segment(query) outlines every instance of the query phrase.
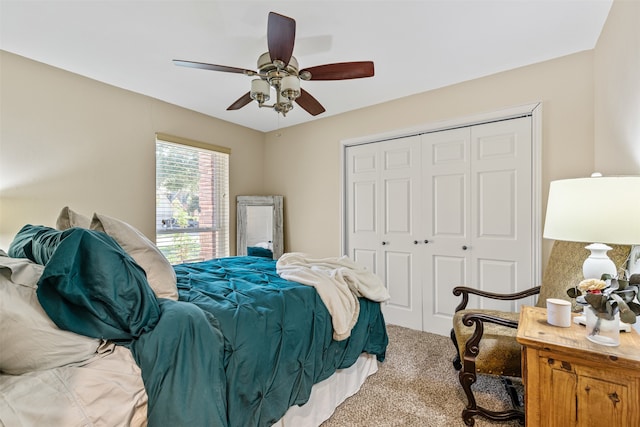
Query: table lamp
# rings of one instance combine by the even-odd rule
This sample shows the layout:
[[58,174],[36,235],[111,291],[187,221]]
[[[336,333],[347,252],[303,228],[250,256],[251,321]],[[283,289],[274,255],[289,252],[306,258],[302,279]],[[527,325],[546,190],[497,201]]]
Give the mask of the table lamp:
[[610,177],[594,176],[592,177],[551,181],[543,237],[556,240],[582,242],[595,242],[585,247],[592,252],[583,265],[583,274],[585,278],[601,278],[602,274],[608,273],[613,277],[617,276],[617,268],[605,253],[612,248],[603,243],[631,245],[640,244],[640,176],[622,176]]

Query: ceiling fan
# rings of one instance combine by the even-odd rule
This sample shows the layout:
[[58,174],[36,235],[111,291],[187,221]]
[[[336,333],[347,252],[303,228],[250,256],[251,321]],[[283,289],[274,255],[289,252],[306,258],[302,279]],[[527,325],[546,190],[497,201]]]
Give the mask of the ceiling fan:
[[[325,109],[313,96],[300,87],[300,80],[340,80],[370,77],[374,76],[374,65],[372,61],[347,62],[320,65],[300,70],[296,58],[292,56],[294,47],[296,24],[294,19],[276,13],[270,12],[268,18],[267,38],[268,52],[259,56],[257,63],[258,71],[220,65],[173,59],[174,65],[217,71],[243,74],[259,77],[251,81],[251,90],[242,96],[227,108],[227,110],[238,110],[254,100],[258,102],[259,107],[273,108],[277,112],[285,116],[293,107],[294,101],[302,108],[313,116],[323,113]],[[271,88],[275,90],[276,98],[273,104],[267,105],[270,95]]]

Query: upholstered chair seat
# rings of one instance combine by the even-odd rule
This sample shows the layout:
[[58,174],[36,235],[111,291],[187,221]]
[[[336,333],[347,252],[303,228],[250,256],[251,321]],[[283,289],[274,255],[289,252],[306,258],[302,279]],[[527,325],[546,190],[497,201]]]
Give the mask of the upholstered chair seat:
[[[475,360],[476,372],[513,377],[521,377],[521,366],[520,359],[521,345],[515,340],[517,329],[491,323],[485,323],[478,355]],[[459,348],[463,348],[472,335],[475,328],[463,326],[462,321],[465,314],[478,312],[475,310],[468,310],[464,309],[456,313],[454,317],[454,330],[461,332],[456,334],[457,343]],[[484,314],[502,318],[517,322],[519,313],[515,312],[506,312],[495,310],[483,310]]]
[[[463,297],[454,314],[451,337],[457,351],[453,362],[454,366],[459,371],[459,379],[468,401],[462,413],[463,421],[468,425],[474,425],[474,416],[479,415],[494,421],[502,421],[514,419],[524,422],[525,414],[521,408],[517,408],[500,411],[494,411],[477,405],[472,388],[478,374],[484,374],[507,377],[521,377],[521,348],[516,338],[519,313],[485,309],[467,309],[467,305],[470,295],[504,301],[511,301],[538,295],[536,306],[545,307],[547,298],[556,298],[572,301],[574,312],[577,307],[567,294],[567,289],[578,284],[583,279],[582,264],[590,253],[585,247],[589,243],[555,241],[543,277],[541,285],[513,294],[497,294],[462,286],[453,289],[454,295]],[[620,271],[624,270],[631,246],[611,245],[612,249],[608,254]]]

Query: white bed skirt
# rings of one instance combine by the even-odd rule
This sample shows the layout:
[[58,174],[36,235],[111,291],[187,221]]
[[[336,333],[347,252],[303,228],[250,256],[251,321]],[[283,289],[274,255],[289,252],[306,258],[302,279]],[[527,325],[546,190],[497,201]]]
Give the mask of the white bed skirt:
[[277,427],[317,427],[331,417],[337,407],[349,397],[356,393],[368,377],[378,371],[378,363],[375,355],[362,353],[354,364],[349,368],[337,370],[332,376],[316,384],[312,388],[308,402],[301,406],[292,406],[278,422],[272,426]]

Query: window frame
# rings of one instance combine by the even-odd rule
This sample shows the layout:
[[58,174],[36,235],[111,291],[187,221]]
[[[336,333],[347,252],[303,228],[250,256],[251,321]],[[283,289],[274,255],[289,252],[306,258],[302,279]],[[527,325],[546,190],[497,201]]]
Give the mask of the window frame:
[[[213,257],[222,257],[230,255],[230,214],[229,191],[230,161],[231,149],[224,147],[162,133],[156,133],[155,148],[156,152],[155,159],[156,186],[155,221],[156,243],[161,251],[166,247],[171,247],[175,245],[160,245],[161,237],[169,235],[192,235],[197,236],[203,233],[209,233],[213,235],[218,231],[217,237],[223,239],[221,245],[217,238],[212,239],[214,243],[210,250]],[[215,180],[216,176],[214,171],[211,176],[214,194],[219,194],[212,202],[211,226],[181,227],[164,229],[159,225],[162,219],[159,213],[158,196],[158,159],[157,154],[159,144],[174,145],[180,148],[199,150],[209,153],[227,155],[226,164],[226,175],[221,183]],[[189,259],[180,258],[172,260],[175,264],[202,260],[206,258]]]

